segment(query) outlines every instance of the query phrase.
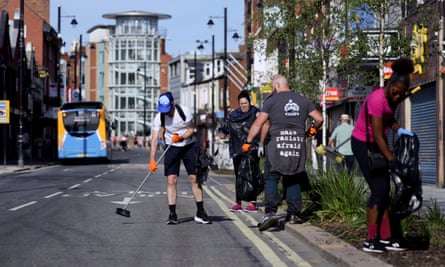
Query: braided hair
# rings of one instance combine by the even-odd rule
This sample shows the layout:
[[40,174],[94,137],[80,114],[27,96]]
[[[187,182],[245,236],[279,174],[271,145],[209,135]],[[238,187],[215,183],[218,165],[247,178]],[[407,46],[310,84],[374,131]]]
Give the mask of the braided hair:
[[392,66],[393,73],[390,79],[391,84],[400,83],[406,85],[408,88],[410,83],[410,79],[409,75],[414,71],[414,64],[412,60],[410,58],[406,57],[402,57],[397,60],[393,62]]

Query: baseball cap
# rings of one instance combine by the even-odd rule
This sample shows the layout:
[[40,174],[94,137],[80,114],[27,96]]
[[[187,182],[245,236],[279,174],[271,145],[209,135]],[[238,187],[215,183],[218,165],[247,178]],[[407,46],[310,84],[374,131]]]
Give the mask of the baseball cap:
[[166,93],[161,94],[158,100],[158,106],[157,108],[158,112],[164,113],[168,113],[170,110],[174,100],[172,95],[170,92],[166,92]]

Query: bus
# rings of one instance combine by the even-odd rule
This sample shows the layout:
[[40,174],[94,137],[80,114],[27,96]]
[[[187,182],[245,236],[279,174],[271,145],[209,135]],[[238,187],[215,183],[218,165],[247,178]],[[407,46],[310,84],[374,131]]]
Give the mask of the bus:
[[79,159],[102,159],[111,160],[112,152],[112,145],[110,139],[113,124],[110,116],[102,102],[74,102],[70,103],[65,103],[59,108],[57,117],[58,139],[58,160]]

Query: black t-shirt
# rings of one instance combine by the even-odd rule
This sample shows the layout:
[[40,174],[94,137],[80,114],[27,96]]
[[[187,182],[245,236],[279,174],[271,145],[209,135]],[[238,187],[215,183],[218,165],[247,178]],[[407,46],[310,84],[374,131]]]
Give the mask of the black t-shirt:
[[305,140],[306,122],[310,112],[314,111],[315,107],[314,103],[304,96],[291,91],[276,93],[265,100],[263,105],[262,112],[268,113],[270,124],[269,135],[270,133],[270,141],[267,145],[267,157],[271,164],[271,170],[284,175],[292,175],[301,172],[305,170],[306,150]]

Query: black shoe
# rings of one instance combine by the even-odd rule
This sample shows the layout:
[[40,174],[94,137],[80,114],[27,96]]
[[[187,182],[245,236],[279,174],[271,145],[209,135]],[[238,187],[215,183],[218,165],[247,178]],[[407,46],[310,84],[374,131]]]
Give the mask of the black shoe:
[[301,224],[305,222],[301,219],[301,218],[294,214],[288,214],[286,217],[286,221],[290,224]]
[[398,251],[404,251],[408,249],[402,245],[400,241],[399,241],[395,239],[391,238],[387,240],[379,240],[382,245],[387,249],[385,250]]
[[170,213],[167,221],[166,222],[167,225],[174,225],[178,224],[178,219],[176,213]]
[[207,212],[198,212],[196,216],[195,215],[194,220],[196,223],[203,224],[210,224],[212,223],[209,219],[206,213]]
[[260,231],[264,231],[270,228],[271,227],[276,226],[278,222],[278,217],[271,213],[264,215],[262,222],[259,225],[259,229]]
[[373,239],[367,240],[363,243],[363,251],[367,252],[382,253],[386,252],[387,251],[384,245],[376,238],[371,238]]

